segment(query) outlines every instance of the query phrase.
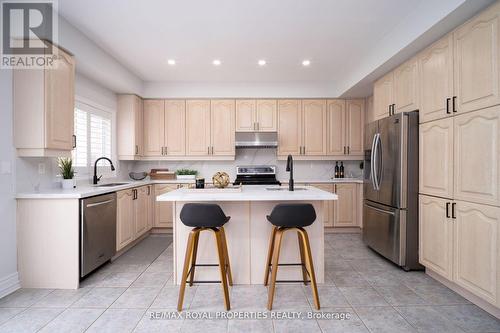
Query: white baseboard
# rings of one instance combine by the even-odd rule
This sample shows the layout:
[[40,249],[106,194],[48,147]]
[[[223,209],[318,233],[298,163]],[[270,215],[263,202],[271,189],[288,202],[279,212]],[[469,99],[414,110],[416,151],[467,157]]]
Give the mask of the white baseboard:
[[9,275],[1,279],[0,280],[0,298],[1,298],[21,288],[18,273],[16,272],[14,273]]

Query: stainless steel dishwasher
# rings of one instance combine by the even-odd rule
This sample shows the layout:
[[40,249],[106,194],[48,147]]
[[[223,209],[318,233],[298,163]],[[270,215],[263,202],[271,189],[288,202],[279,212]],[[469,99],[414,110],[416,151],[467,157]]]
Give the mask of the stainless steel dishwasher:
[[116,193],[112,193],[83,199],[80,199],[80,277],[85,276],[112,258],[116,252],[116,230],[117,204]]

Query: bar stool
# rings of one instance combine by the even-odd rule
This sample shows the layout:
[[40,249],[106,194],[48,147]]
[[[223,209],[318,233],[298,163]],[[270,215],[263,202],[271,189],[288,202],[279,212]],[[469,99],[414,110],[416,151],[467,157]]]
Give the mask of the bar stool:
[[[276,282],[303,282],[306,286],[307,282],[311,282],[312,289],[315,307],[319,310],[320,305],[310,246],[307,231],[303,228],[310,225],[316,220],[316,214],[314,208],[311,204],[278,204],[267,217],[268,221],[272,223],[273,227],[269,245],[264,281],[264,286],[268,285],[270,270],[271,272],[271,281],[268,294],[268,309],[271,310],[272,308]],[[279,264],[279,257],[282,239],[285,232],[291,230],[296,230],[297,232],[301,262],[298,264]],[[290,280],[276,281],[278,266],[301,266],[303,280],[293,281]],[[309,275],[309,281],[306,279]]]
[[[224,295],[224,302],[226,310],[230,310],[230,304],[228,286],[232,286],[232,277],[228,254],[226,238],[223,225],[229,221],[230,217],[226,216],[220,206],[214,204],[188,203],[183,206],[180,214],[180,219],[184,225],[193,228],[190,233],[188,239],[179,294],[177,310],[182,312],[183,300],[187,281],[191,287],[195,283],[221,283]],[[202,231],[210,231],[214,233],[218,255],[219,264],[196,264],[196,260],[199,236]],[[195,266],[219,266],[220,271],[221,281],[194,281]],[[189,281],[187,280],[189,274]]]

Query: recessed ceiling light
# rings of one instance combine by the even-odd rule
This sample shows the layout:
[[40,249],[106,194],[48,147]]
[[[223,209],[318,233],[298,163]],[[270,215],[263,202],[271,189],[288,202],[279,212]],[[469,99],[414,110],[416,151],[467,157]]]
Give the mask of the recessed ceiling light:
[[265,66],[266,65],[266,61],[262,59],[263,60],[258,60],[258,65],[261,66]]
[[218,59],[214,59],[216,60],[213,60],[212,64],[215,66],[217,66],[221,65],[221,61]]
[[303,66],[309,66],[311,64],[310,60],[303,60],[302,63]]
[[176,64],[176,61],[173,59],[168,59],[167,61],[168,65],[171,65],[172,66]]

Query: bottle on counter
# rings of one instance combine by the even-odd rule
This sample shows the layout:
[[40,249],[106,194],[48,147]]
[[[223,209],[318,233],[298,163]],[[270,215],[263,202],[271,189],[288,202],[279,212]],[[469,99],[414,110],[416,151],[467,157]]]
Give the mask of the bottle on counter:
[[335,169],[334,174],[334,178],[339,178],[339,171],[340,173],[339,168],[338,161],[336,161]]
[[344,166],[342,161],[339,169],[339,178],[344,178]]

